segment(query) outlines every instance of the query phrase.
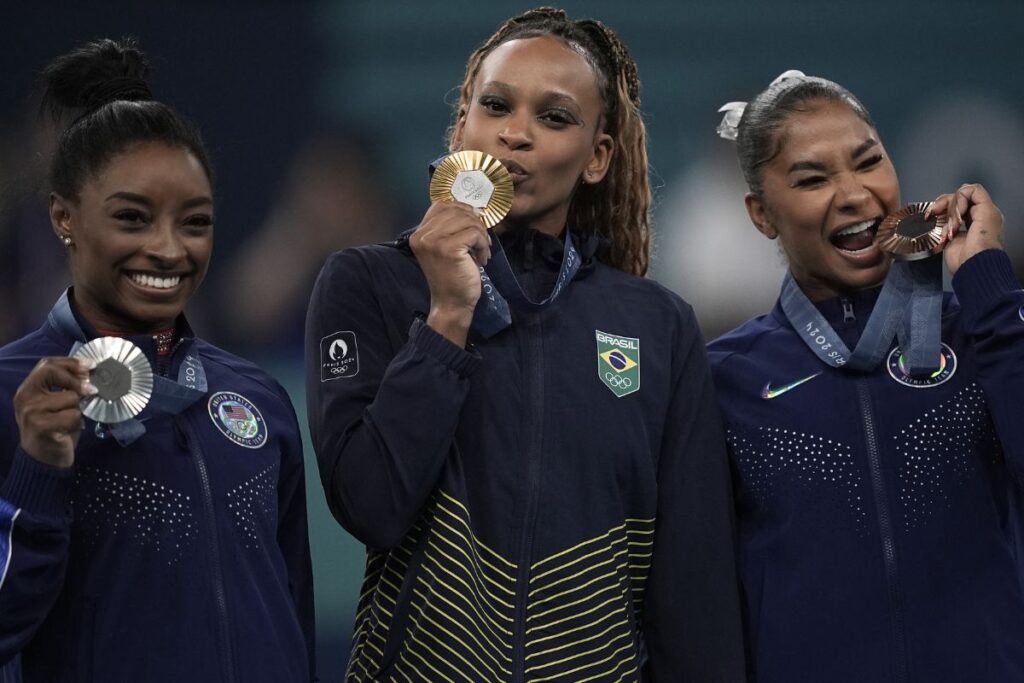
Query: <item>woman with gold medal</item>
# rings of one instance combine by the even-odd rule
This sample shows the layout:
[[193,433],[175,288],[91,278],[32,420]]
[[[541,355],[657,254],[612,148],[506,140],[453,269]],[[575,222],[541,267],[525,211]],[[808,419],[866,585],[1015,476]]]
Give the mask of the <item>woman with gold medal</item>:
[[[1024,464],[1020,411],[1024,397],[1024,296],[1002,248],[1003,217],[983,186],[969,183],[934,200],[902,207],[897,174],[869,113],[854,95],[834,82],[793,71],[782,75],[749,104],[730,103],[719,133],[735,142],[749,190],[745,200],[752,222],[765,237],[778,240],[790,266],[777,307],[708,345],[737,483],[740,570],[752,677],[759,682],[902,683],[1004,682],[1024,680],[1024,595],[1022,591],[1019,490]],[[941,293],[942,262],[952,276],[953,293]]]
[[[448,142],[454,155],[435,164],[434,201],[415,230],[391,244],[342,251],[328,260],[315,287],[307,322],[307,381],[311,429],[327,499],[338,521],[367,546],[366,576],[357,613],[347,679],[419,681],[743,681],[743,663],[732,539],[730,482],[703,345],[690,307],[668,291],[641,277],[647,269],[650,195],[636,65],[615,33],[595,20],[572,21],[560,10],[538,9],[510,19],[470,57]],[[510,182],[514,193],[506,216],[500,210]]]

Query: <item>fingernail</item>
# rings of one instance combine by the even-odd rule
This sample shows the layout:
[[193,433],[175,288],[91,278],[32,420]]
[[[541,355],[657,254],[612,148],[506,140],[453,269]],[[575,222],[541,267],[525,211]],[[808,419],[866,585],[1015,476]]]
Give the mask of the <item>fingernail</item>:
[[86,372],[91,370],[96,367],[96,363],[93,359],[78,358],[77,361],[80,369]]
[[82,393],[87,396],[91,396],[98,393],[98,389],[90,382],[87,380],[82,382]]
[[479,216],[483,214],[483,209],[479,207],[472,207],[472,212],[473,210],[474,215]]

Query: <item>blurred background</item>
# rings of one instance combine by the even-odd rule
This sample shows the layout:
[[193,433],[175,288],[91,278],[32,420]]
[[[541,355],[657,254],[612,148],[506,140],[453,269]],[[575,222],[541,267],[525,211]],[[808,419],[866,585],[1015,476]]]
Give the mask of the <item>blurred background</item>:
[[[68,282],[62,249],[47,223],[45,175],[51,141],[29,99],[37,72],[53,57],[89,39],[133,35],[153,60],[152,91],[197,121],[205,135],[217,174],[217,237],[211,272],[189,311],[193,326],[206,338],[263,365],[287,386],[304,422],[302,331],[306,302],[319,267],[332,250],[387,239],[415,224],[427,207],[427,163],[445,151],[444,135],[469,53],[507,17],[535,3],[451,0],[445,3],[351,0],[176,2],[158,3],[5,3],[0,22],[0,345],[36,328]],[[1006,215],[1007,244],[1020,275],[1024,275],[1024,56],[1024,4],[1017,0],[812,2],[808,0],[681,2],[593,0],[561,4],[575,17],[596,17],[619,31],[640,65],[655,193],[655,257],[652,275],[694,304],[709,339],[772,306],[785,268],[776,246],[752,229],[743,207],[743,185],[731,145],[714,135],[721,103],[749,99],[786,68],[831,78],[853,90],[871,111],[900,174],[904,202],[928,200],[967,181],[985,183]],[[336,524],[326,509],[312,453],[307,450],[309,504],[318,611],[320,674],[324,681],[341,679],[363,565],[363,549]]]

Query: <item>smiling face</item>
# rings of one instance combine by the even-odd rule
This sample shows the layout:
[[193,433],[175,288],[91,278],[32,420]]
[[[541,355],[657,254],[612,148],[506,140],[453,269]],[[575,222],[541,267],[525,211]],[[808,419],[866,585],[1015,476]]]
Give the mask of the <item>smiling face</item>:
[[881,219],[901,206],[897,175],[876,131],[843,102],[809,101],[804,111],[791,114],[777,133],[781,142],[780,152],[762,167],[763,183],[761,195],[748,194],[746,201],[751,219],[761,232],[772,239],[779,237],[793,277],[810,299],[817,300],[880,284],[888,271],[889,259],[872,243]]
[[209,178],[196,158],[185,149],[152,142],[135,145],[113,157],[102,170],[84,182],[76,202],[52,194],[50,211],[52,224],[59,237],[71,237],[70,261],[75,303],[80,313],[98,329],[129,333],[147,333],[170,328],[205,275],[213,245],[213,202]]
[[594,69],[582,55],[559,38],[542,36],[508,41],[495,48],[482,62],[474,81],[470,100],[460,114],[452,141],[453,149],[481,150],[500,160],[512,174],[515,196],[511,210],[503,223],[522,224],[550,234],[560,234],[565,225],[573,195],[580,182],[599,183],[607,172],[614,146],[611,137],[603,132],[602,103]]

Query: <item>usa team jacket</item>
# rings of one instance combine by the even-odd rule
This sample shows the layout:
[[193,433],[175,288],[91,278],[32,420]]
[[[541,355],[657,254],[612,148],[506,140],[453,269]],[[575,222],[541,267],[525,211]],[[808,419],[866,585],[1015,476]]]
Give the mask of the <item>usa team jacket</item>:
[[[1020,501],[1024,467],[1024,296],[1004,252],[990,249],[966,261],[957,273],[942,312],[942,367],[927,379],[907,376],[895,346],[881,368],[866,374],[827,368],[805,345],[778,307],[710,344],[710,355],[736,473],[742,581],[745,591],[748,641],[757,683],[825,682],[834,683],[1005,683],[1024,680],[1024,593],[1021,586]],[[863,329],[879,292],[875,290],[815,304],[851,348]]]
[[[405,241],[343,251],[329,258],[316,283],[307,323],[307,379],[311,429],[327,499],[337,520],[367,547],[367,562],[348,671],[352,681],[741,681],[742,647],[731,522],[731,483],[705,352],[690,307],[656,284],[609,268],[594,259],[597,239],[577,240],[584,265],[563,295],[541,313],[513,314],[513,325],[467,352],[422,323],[429,304],[429,287]],[[561,240],[524,230],[502,239],[519,279],[535,295],[549,292],[562,258]]]
[[[0,663],[20,652],[26,683],[42,682],[309,682],[313,656],[313,601],[300,436],[294,412],[284,390],[257,367],[186,333],[171,357],[169,377],[175,377],[186,354],[199,355],[210,392],[176,416],[141,414],[147,433],[126,448],[99,436],[87,419],[70,470],[40,464],[21,450],[12,405],[15,390],[41,357],[67,355],[73,344],[94,336],[87,324],[73,313],[65,293],[41,329],[0,350]],[[216,407],[226,399],[248,428],[234,430]],[[151,336],[129,338],[153,361],[156,352]]]

